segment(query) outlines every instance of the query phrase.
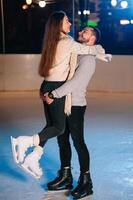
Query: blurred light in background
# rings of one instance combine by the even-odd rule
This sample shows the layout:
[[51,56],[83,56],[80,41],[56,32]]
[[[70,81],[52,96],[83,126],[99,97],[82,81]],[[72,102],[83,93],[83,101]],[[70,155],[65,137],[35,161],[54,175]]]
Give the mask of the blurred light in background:
[[127,0],[111,0],[111,6],[115,8],[116,7],[118,9],[124,9],[128,8],[128,4],[129,4]]
[[117,6],[117,0],[111,0],[111,4],[113,7]]
[[133,20],[130,20],[130,23],[133,24]]
[[43,8],[44,7],[46,6],[46,2],[41,0],[40,2],[39,0],[39,6]]
[[112,14],[112,12],[108,12],[108,15],[111,16]]
[[83,10],[83,15],[90,15],[90,10]]
[[126,9],[128,6],[128,2],[124,0],[125,1],[121,1],[120,4],[123,9]]
[[89,11],[91,10],[87,10],[86,13],[88,15],[90,15],[91,12]]
[[121,19],[120,22],[121,25],[126,25],[130,24],[130,21],[126,19]]
[[83,10],[83,14],[86,15],[87,13],[87,11],[85,10]]
[[[104,37],[101,38],[101,44],[105,46],[108,52],[112,51],[113,54],[120,53],[133,54],[133,42],[132,38],[133,30],[133,0],[23,0],[13,1],[7,0],[4,8],[5,14],[7,19],[4,23],[4,17],[3,18],[2,31],[0,31],[1,37],[3,42],[0,47],[1,52],[5,52],[4,45],[6,48],[6,52],[12,53],[16,52],[21,53],[30,53],[28,52],[36,53],[40,53],[41,51],[44,32],[44,27],[48,18],[49,14],[56,10],[64,10],[68,15],[68,16],[73,23],[73,28],[70,34],[76,38],[78,34],[78,30],[80,30],[86,26],[97,27],[101,30]],[[16,8],[22,12],[22,14],[18,16]],[[5,35],[5,30],[7,30],[6,38]],[[14,40],[17,43],[14,47]],[[35,45],[34,45],[32,41],[35,41]],[[5,45],[4,42],[5,38],[6,39]],[[6,28],[3,28],[5,24]],[[11,32],[13,34],[7,34]],[[10,25],[8,22],[11,21]],[[3,7],[0,5],[1,9]],[[23,45],[24,41],[26,43]],[[16,39],[18,35],[18,39]],[[107,39],[110,38],[110,40]]]
[[27,4],[23,4],[25,5],[22,5],[22,9],[24,10],[28,9],[28,5]]
[[81,11],[78,11],[78,15],[81,15]]
[[88,20],[86,25],[89,27],[94,27],[98,26],[98,23],[94,21]]
[[32,4],[32,0],[26,0],[26,4],[31,5]]
[[[46,6],[46,2],[43,0],[26,0],[26,4],[28,5],[32,5],[32,6],[36,4],[37,4],[42,8]],[[23,6],[25,7],[22,6],[23,9],[27,9],[25,5]],[[51,3],[52,3],[52,2],[51,1]]]

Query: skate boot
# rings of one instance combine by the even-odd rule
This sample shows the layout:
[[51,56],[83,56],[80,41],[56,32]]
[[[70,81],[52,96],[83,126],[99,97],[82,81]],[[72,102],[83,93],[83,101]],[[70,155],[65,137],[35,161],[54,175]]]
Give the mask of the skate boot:
[[22,163],[24,160],[25,155],[26,151],[29,147],[36,146],[39,144],[39,137],[38,135],[34,135],[32,136],[20,136],[17,138],[13,138],[11,135],[11,139],[12,151],[14,160],[18,165],[18,163]]
[[89,172],[85,172],[87,173],[84,173],[80,175],[77,187],[71,192],[71,194],[73,197],[73,199],[78,199],[88,196],[90,197],[93,193],[92,186],[92,182],[90,177],[90,173]]
[[47,184],[48,190],[60,190],[71,189],[73,188],[72,183],[73,182],[72,177],[71,171],[70,167],[65,167],[61,169],[58,171],[58,176],[52,181]]
[[41,146],[37,146],[33,151],[33,152],[28,155],[27,156],[25,159],[23,164],[21,164],[21,168],[25,171],[32,176],[37,179],[41,178],[41,177],[43,174],[42,170],[39,165],[39,161],[43,153],[43,148]]

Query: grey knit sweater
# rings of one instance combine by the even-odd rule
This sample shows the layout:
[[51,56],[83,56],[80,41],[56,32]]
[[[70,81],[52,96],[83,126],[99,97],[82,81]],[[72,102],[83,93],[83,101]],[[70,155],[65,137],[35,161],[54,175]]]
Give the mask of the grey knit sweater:
[[78,66],[72,79],[67,81],[60,87],[53,91],[52,92],[55,98],[60,98],[68,94],[68,93],[72,93],[72,105],[77,106],[82,106],[86,105],[86,93],[87,87],[95,71],[96,64],[95,61],[95,57],[90,55],[81,55],[83,56],[78,56]]

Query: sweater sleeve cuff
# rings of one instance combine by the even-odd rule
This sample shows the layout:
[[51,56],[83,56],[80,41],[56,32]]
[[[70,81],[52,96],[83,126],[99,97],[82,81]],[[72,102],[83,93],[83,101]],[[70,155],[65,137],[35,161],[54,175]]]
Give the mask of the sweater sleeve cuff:
[[52,93],[55,99],[56,98],[61,98],[58,94],[56,90],[53,90]]

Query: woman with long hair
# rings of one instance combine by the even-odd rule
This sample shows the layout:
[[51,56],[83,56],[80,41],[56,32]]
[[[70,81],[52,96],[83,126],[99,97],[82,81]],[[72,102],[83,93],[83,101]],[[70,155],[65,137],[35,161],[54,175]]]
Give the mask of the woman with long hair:
[[[66,15],[63,11],[59,11],[53,13],[49,18],[46,27],[45,31],[43,48],[40,62],[39,67],[39,72],[40,76],[44,77],[44,80],[41,85],[40,89],[40,93],[44,94],[44,93],[55,90],[63,84],[67,79],[70,69],[70,58],[72,53],[79,54],[84,54],[99,55],[104,59],[106,54],[101,46],[86,46],[75,41],[68,34],[70,31],[70,27],[71,25]],[[26,171],[36,178],[39,178],[43,175],[42,170],[39,165],[39,161],[43,153],[43,147],[47,141],[49,139],[53,137],[58,136],[64,133],[65,127],[65,122],[66,116],[64,110],[65,97],[61,97],[63,98],[56,99],[53,103],[49,105],[43,102],[45,115],[46,119],[46,126],[40,132],[35,135],[31,136],[20,136],[16,138],[11,137],[12,149],[15,162],[19,164]],[[25,153],[28,148],[34,146],[33,152],[29,153],[26,157]]]

